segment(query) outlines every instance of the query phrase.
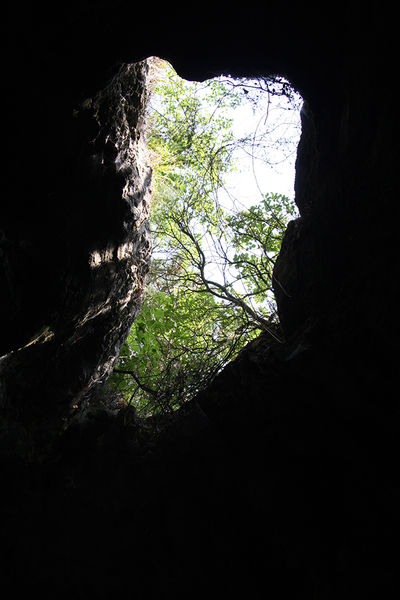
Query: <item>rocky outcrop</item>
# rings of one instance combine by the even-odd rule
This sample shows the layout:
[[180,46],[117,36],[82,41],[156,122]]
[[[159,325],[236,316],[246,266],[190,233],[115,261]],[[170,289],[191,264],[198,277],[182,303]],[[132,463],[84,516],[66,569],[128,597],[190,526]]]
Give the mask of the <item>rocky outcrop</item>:
[[[388,175],[396,170],[396,153],[391,151],[398,126],[398,118],[394,104],[388,98],[383,106],[378,102],[366,103],[366,98],[373,96],[373,83],[368,71],[380,55],[365,55],[365,62],[354,65],[349,58],[348,69],[352,74],[350,79],[328,81],[322,98],[310,92],[302,112],[302,133],[297,155],[295,189],[296,202],[300,211],[300,218],[289,224],[275,269],[275,291],[281,320],[287,339],[303,338],[316,347],[333,363],[340,364],[349,381],[357,377],[360,394],[377,399],[388,392],[396,369],[398,341],[400,330],[393,303],[396,296],[396,253],[394,249],[398,218],[398,203],[391,202],[398,194],[398,180]],[[388,65],[380,65],[382,77],[391,78]],[[386,374],[382,381],[382,369]]]
[[[38,286],[45,272],[47,278],[43,304],[50,295],[53,305],[47,313],[33,331],[34,319],[25,332],[25,339],[17,334],[21,326],[16,327],[14,344],[1,359],[2,386],[1,406],[4,411],[30,426],[36,421],[46,427],[67,417],[108,373],[140,307],[145,276],[150,265],[151,241],[148,220],[151,190],[151,172],[144,135],[148,88],[147,83],[148,63],[144,61],[133,65],[123,65],[102,91],[71,108],[68,136],[69,146],[63,158],[69,162],[63,169],[50,199],[60,213],[57,222],[47,222],[48,228],[54,228],[49,237],[36,245],[29,238],[13,245],[5,233],[3,256],[6,278],[12,269],[20,268],[20,276],[27,272],[27,282],[33,279],[32,270],[38,274]],[[17,298],[19,283],[8,278],[8,292],[16,298],[15,320],[19,319],[26,303]],[[36,288],[30,291],[31,298],[41,290]]]

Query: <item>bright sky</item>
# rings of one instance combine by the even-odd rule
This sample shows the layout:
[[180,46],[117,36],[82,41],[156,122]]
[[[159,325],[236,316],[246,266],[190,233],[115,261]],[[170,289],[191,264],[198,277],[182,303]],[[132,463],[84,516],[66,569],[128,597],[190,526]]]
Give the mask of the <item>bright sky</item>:
[[[256,141],[260,142],[262,136],[261,147],[256,151],[259,160],[253,159],[244,152],[237,152],[236,156],[240,163],[240,173],[236,172],[227,177],[227,186],[228,192],[246,206],[258,203],[261,198],[261,193],[265,194],[269,192],[282,194],[294,200],[294,183],[296,151],[300,135],[300,109],[302,102],[301,97],[293,91],[292,103],[284,96],[269,94],[265,91],[260,93],[260,83],[255,80],[246,80],[248,84],[247,93],[248,102],[244,102],[229,115],[233,120],[233,130],[237,138],[251,136],[256,132]],[[222,75],[221,80],[236,85],[239,81]],[[261,83],[261,87],[265,89],[266,85]],[[196,82],[187,82],[197,86]],[[224,204],[222,195],[220,201]]]
[[[296,152],[300,134],[300,116],[301,98],[294,95],[294,102],[290,102],[286,96],[280,96],[257,90],[258,83],[248,81],[249,85],[246,100],[238,108],[232,109],[231,114],[223,114],[232,118],[235,140],[246,138],[253,141],[242,148],[235,150],[234,155],[238,169],[227,176],[225,188],[217,193],[219,204],[228,211],[234,207],[238,210],[242,210],[260,202],[263,196],[269,193],[283,194],[294,201],[294,184]],[[219,280],[223,276],[218,265],[222,263],[225,274],[226,261],[222,261],[217,248],[204,233],[203,238],[204,250],[208,258],[207,270],[214,280]],[[237,85],[237,81],[225,77],[221,78]]]
[[294,200],[294,182],[296,151],[300,134],[300,117],[299,110],[290,110],[287,101],[279,97],[270,96],[270,103],[268,111],[265,103],[260,103],[254,113],[250,104],[235,109],[232,114],[234,121],[234,129],[238,136],[256,132],[261,135],[271,132],[265,139],[270,147],[266,147],[261,151],[259,159],[253,159],[243,151],[237,155],[241,166],[241,172],[232,174],[228,178],[227,188],[232,195],[248,206],[257,203],[260,199],[260,194],[269,192],[280,193]]
[[[237,152],[236,158],[240,166],[238,170],[227,177],[226,192],[218,192],[218,199],[223,208],[230,208],[234,199],[237,208],[241,209],[258,203],[264,194],[271,192],[285,195],[294,201],[294,184],[296,152],[301,130],[300,123],[300,114],[301,98],[297,97],[296,111],[285,97],[269,95],[261,94],[261,101],[255,107],[250,102],[232,110],[232,117],[234,121],[234,132],[237,138],[253,135],[255,140],[261,141],[260,147],[253,152],[243,150]],[[208,266],[208,271],[212,274],[214,279],[220,279],[215,261],[211,259]],[[241,284],[236,284],[239,290],[246,292],[247,290],[241,290]],[[214,253],[210,245],[210,257]]]

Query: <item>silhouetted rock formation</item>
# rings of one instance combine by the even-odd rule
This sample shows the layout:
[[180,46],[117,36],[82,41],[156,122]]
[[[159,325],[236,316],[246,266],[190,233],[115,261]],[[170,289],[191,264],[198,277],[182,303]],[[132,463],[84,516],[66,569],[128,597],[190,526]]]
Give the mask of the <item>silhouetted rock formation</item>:
[[[38,205],[30,231],[4,232],[4,240],[7,244],[3,254],[6,288],[13,302],[9,316],[11,340],[1,363],[2,383],[2,406],[5,411],[31,427],[36,420],[40,428],[60,428],[67,417],[108,373],[129,331],[141,304],[144,279],[150,265],[151,241],[148,220],[151,191],[151,171],[144,134],[146,103],[148,95],[147,73],[149,65],[144,61],[131,66],[123,65],[103,90],[72,108],[66,134],[67,150],[61,148],[61,175],[57,187],[48,193],[48,203],[43,213]],[[33,224],[38,218],[44,219],[37,229]],[[59,420],[50,425],[52,418]]]

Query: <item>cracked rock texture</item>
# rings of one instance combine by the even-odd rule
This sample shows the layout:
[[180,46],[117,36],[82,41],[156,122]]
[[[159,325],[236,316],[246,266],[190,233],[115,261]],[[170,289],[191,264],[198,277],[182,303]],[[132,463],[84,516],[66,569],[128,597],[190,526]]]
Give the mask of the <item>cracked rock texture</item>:
[[[15,329],[10,328],[11,343],[1,360],[2,386],[1,407],[20,421],[46,428],[53,419],[60,423],[107,375],[140,307],[145,276],[149,268],[152,246],[148,220],[151,191],[151,170],[144,136],[148,65],[143,61],[131,66],[123,65],[102,90],[71,108],[65,153],[57,185],[49,194],[49,201],[60,213],[55,221],[48,221],[39,228],[40,239],[34,238],[32,228],[19,243],[5,231],[3,257],[7,289],[15,304]],[[19,298],[19,286],[32,278],[34,286],[24,298]],[[42,313],[48,297],[53,303],[46,316]],[[13,280],[9,274],[14,266],[21,281]],[[24,330],[24,309],[31,317],[31,321]],[[35,315],[36,303],[42,308]]]

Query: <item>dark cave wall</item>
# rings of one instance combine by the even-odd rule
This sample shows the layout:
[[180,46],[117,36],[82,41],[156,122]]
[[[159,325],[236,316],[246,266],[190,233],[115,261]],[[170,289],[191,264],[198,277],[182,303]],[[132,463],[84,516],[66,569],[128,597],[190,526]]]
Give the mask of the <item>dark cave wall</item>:
[[289,226],[274,274],[283,285],[275,288],[282,323],[289,339],[300,332],[312,343],[317,343],[328,356],[341,361],[366,389],[372,384],[374,394],[382,394],[382,369],[386,374],[388,382],[392,381],[397,364],[399,328],[395,317],[396,291],[396,230],[398,218],[398,181],[393,175],[396,170],[397,154],[396,150],[399,121],[395,104],[384,84],[381,96],[376,94],[376,72],[382,82],[391,78],[390,62],[379,62],[379,53],[368,62],[354,64],[350,59],[342,81],[335,84],[324,104],[307,102],[302,113],[302,138],[299,145],[296,169],[295,193],[301,217]]
[[[2,250],[4,287],[9,295],[10,306],[7,313],[9,341],[3,335],[2,382],[2,408],[27,424],[43,419],[46,427],[66,416],[109,372],[142,302],[142,291],[151,256],[151,239],[148,220],[151,192],[151,170],[144,135],[148,66],[144,61],[131,66],[123,65],[103,89],[70,109],[59,131],[55,121],[52,128],[62,134],[59,144],[46,148],[47,164],[50,170],[44,187],[29,196],[29,202],[15,222],[5,221]],[[35,182],[41,173],[35,172]]]

